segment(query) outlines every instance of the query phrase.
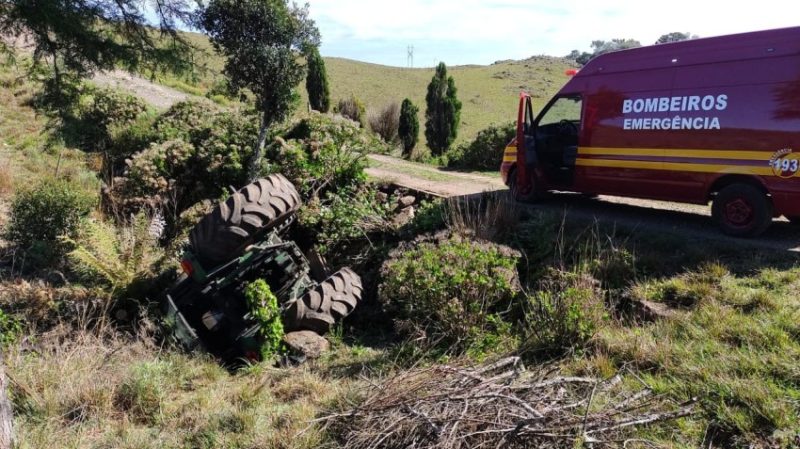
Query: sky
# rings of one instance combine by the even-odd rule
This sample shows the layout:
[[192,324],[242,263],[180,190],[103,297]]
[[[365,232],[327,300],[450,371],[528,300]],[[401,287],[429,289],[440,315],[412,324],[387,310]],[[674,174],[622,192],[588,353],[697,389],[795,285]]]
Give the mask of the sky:
[[406,67],[408,62],[408,46],[414,46],[414,67],[429,67],[443,61],[449,65],[486,64],[508,59],[522,59],[537,55],[564,56],[574,49],[588,51],[592,40],[619,38],[633,38],[645,45],[654,43],[661,35],[676,31],[687,32],[704,37],[800,25],[800,0],[763,0],[742,2],[695,0],[613,0],[591,1],[567,0],[407,0],[396,1],[374,0],[306,0],[310,5],[310,12],[322,35],[321,53],[325,56],[340,57],[387,65]]

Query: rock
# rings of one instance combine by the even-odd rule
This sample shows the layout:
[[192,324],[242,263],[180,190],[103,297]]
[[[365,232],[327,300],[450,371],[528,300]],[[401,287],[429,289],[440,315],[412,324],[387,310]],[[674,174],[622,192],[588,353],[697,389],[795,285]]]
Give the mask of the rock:
[[410,195],[405,195],[407,196],[403,196],[398,199],[398,208],[402,209],[411,206],[416,202],[416,198],[414,196]]
[[388,196],[385,192],[377,191],[375,195],[376,200],[380,203],[386,203],[388,200]]
[[47,283],[54,287],[59,287],[69,284],[64,274],[57,270],[52,270],[47,273],[45,279]]
[[647,321],[653,321],[660,319],[673,318],[677,313],[677,311],[665,304],[646,300],[639,300],[634,302],[634,310],[638,316]]
[[409,206],[400,210],[397,215],[393,219],[393,223],[398,227],[404,226],[410,222],[414,218],[415,214],[415,210],[413,206]]
[[303,330],[288,333],[284,335],[283,340],[291,352],[304,356],[305,358],[312,359],[320,357],[322,353],[326,352],[330,347],[328,340],[312,331]]

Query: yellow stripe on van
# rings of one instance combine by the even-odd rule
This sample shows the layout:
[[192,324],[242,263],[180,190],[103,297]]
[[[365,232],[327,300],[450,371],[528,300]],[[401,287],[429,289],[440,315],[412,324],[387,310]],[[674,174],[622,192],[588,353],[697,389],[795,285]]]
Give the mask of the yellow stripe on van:
[[770,160],[772,153],[765,151],[735,150],[669,149],[639,148],[613,148],[591,147],[579,147],[578,151],[579,155],[633,156],[685,157],[690,158],[721,159],[744,160],[761,160],[766,162]]
[[576,161],[576,166],[595,167],[620,168],[627,168],[652,170],[682,171],[686,172],[741,174],[771,176],[775,176],[771,167],[767,166],[762,167],[708,164],[679,163],[671,162],[644,161],[590,159],[578,158]]

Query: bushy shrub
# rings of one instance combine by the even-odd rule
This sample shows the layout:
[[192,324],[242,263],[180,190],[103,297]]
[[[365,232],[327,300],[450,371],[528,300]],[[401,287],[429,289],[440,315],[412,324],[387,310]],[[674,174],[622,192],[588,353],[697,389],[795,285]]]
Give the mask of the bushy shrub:
[[446,225],[447,206],[444,199],[434,199],[432,200],[425,200],[421,201],[409,226],[411,232],[416,235],[434,232],[442,230]]
[[398,133],[400,117],[400,106],[395,102],[391,102],[381,109],[377,111],[373,111],[369,114],[368,121],[371,130],[375,133],[380,136],[383,141],[393,145],[398,139]]
[[[200,200],[219,197],[230,186],[241,186],[247,183],[246,161],[252,156],[257,133],[255,123],[244,115],[234,112],[222,112],[206,117],[198,118],[193,116],[206,107],[193,104],[186,104],[173,109],[156,121],[158,139],[147,148],[135,154],[126,161],[127,168],[121,177],[116,178],[107,198],[110,208],[123,216],[128,216],[144,208],[165,211],[164,215],[170,219]],[[172,140],[162,140],[166,136],[174,136]]]
[[[229,186],[242,186],[248,182],[246,164],[253,154],[258,132],[256,122],[241,114],[226,112],[217,115],[211,122],[210,127],[204,130],[200,135],[196,135],[196,141],[193,142],[197,149],[197,167],[193,167],[198,180],[205,178],[208,187],[203,189],[212,195],[217,195]],[[197,172],[203,169],[208,173],[205,177]],[[193,198],[192,204],[202,198]]]
[[17,317],[7,313],[0,309],[0,350],[4,350],[6,346],[13,344],[23,334],[23,328],[22,321]]
[[423,239],[394,251],[381,269],[382,282],[379,289],[379,298],[388,313],[394,316],[397,329],[413,338],[419,338],[440,349],[461,353],[482,344],[489,335],[496,335],[507,327],[502,315],[518,292],[516,265],[520,255],[509,248],[487,242],[470,240],[454,235],[442,235],[434,239]]
[[136,153],[146,148],[158,139],[157,133],[155,132],[154,125],[155,116],[150,114],[142,114],[134,121],[125,126],[119,127],[115,127],[111,130],[110,137],[111,142],[108,149],[108,158],[105,162],[106,173],[112,176],[120,174],[125,168],[124,161]]
[[337,105],[334,109],[334,112],[348,118],[353,121],[363,125],[366,117],[366,112],[364,104],[354,95],[352,95],[348,98],[344,99],[340,99]]
[[32,188],[20,191],[15,196],[12,202],[10,213],[10,219],[6,232],[6,238],[21,247],[26,249],[38,244],[53,248],[57,246],[58,238],[63,235],[74,235],[80,220],[89,214],[96,204],[96,196],[87,192],[67,181],[52,179],[47,179]]
[[318,114],[291,123],[276,131],[276,139],[266,148],[262,174],[283,173],[297,187],[304,198],[325,198],[328,192],[334,192],[344,189],[358,190],[366,181],[366,154],[373,152],[388,152],[387,145],[349,121],[337,117]]
[[202,139],[202,135],[211,127],[211,122],[220,110],[208,101],[196,101],[190,100],[174,104],[156,119],[153,124],[158,141],[162,142],[174,139],[180,139],[193,144]]
[[459,145],[457,148],[448,152],[448,166],[458,168],[474,170],[497,170],[502,162],[505,147],[515,137],[516,127],[514,123],[504,125],[491,125],[487,128],[479,132],[472,142]]
[[300,225],[312,235],[318,251],[325,256],[335,246],[340,248],[352,241],[361,239],[373,232],[387,230],[390,226],[390,215],[393,208],[386,204],[381,204],[376,198],[374,190],[368,189],[353,190],[352,188],[347,188],[334,192],[328,192],[323,199],[314,198],[302,208],[299,214]]
[[604,300],[604,296],[597,281],[586,273],[573,273],[556,270],[552,270],[539,284],[537,290],[528,296],[525,304],[525,349],[547,354],[581,346],[592,338],[606,317]]
[[105,151],[111,146],[112,139],[111,135],[114,129],[128,126],[147,110],[145,103],[137,97],[112,89],[90,89],[81,97],[77,110],[78,126],[76,130],[82,143],[81,148],[87,151]]
[[281,350],[284,328],[280,316],[280,309],[278,305],[277,297],[272,293],[268,284],[262,279],[257,279],[246,286],[244,290],[244,294],[249,311],[249,315],[259,326],[259,336],[261,340],[261,356],[262,360],[266,360],[270,359]]
[[[116,178],[111,192],[111,206],[118,215],[127,216],[143,209],[160,210],[170,207],[181,209],[177,204],[168,204],[172,198],[178,199],[186,192],[193,196],[196,191],[195,179],[191,179],[189,173],[196,150],[192,145],[180,140],[172,140],[162,143],[153,143],[146,149],[137,153],[130,159],[126,161],[128,167],[123,177]],[[181,197],[180,203],[184,202]]]

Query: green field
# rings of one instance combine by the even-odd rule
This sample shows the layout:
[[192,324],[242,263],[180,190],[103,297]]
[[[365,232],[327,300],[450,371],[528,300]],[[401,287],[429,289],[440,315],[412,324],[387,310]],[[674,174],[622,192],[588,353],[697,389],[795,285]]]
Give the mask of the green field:
[[[574,62],[559,58],[540,56],[520,61],[501,61],[487,66],[473,65],[449,67],[448,72],[455,79],[459,98],[463,104],[458,142],[469,140],[479,131],[494,123],[515,121],[519,92],[525,90],[534,97],[534,105],[538,110],[568,79],[564,70],[575,67]],[[420,109],[420,124],[424,125],[425,97],[427,86],[434,73],[434,68],[406,68],[392,67],[326,56],[325,61],[331,87],[332,100],[334,104],[340,99],[355,94],[366,106],[368,111],[378,109],[393,101],[400,102],[405,98],[410,98]],[[205,55],[198,58],[200,68],[196,74],[182,78],[160,77],[159,82],[191,94],[205,94],[215,81],[220,80],[223,61],[211,48],[204,35],[193,33],[187,33],[193,44],[205,51]],[[302,104],[306,104],[305,86],[300,86]],[[420,129],[420,138],[424,144],[424,129]]]

